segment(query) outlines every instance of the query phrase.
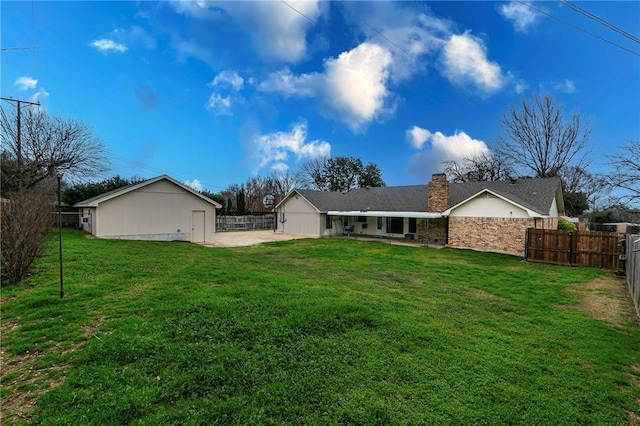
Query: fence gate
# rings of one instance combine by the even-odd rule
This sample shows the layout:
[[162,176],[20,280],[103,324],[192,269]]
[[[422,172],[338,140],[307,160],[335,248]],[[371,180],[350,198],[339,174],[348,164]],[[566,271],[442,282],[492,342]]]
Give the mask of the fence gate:
[[528,228],[525,252],[525,257],[528,261],[573,266],[589,266],[612,270],[620,270],[624,268],[623,260],[625,236],[616,233],[591,231],[587,232]]

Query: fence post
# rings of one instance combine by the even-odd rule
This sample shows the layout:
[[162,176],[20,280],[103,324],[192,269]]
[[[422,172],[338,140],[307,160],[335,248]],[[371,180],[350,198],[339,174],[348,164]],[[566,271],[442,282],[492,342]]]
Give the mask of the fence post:
[[571,268],[573,261],[572,263],[573,251],[573,232],[571,231],[569,231],[569,239],[570,243],[569,252],[569,265]]

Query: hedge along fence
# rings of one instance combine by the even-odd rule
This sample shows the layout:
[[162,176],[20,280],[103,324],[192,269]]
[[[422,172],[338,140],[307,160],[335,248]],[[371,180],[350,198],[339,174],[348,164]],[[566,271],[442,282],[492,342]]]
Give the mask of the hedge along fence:
[[640,234],[637,235],[627,234],[626,239],[626,250],[625,254],[626,258],[626,278],[630,293],[634,303],[637,312],[640,316]]
[[[80,228],[80,209],[75,207],[67,206],[62,206],[61,209],[62,227]],[[58,208],[55,204],[53,207],[53,212],[55,220],[55,226],[58,227]]]

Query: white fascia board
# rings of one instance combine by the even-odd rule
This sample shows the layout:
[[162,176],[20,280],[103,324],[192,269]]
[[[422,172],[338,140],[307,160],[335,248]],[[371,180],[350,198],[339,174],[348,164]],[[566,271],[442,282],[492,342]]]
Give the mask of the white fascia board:
[[402,212],[380,211],[328,211],[326,215],[333,216],[355,216],[378,217],[396,217],[419,218],[427,218],[431,219],[443,217],[441,213],[433,212]]

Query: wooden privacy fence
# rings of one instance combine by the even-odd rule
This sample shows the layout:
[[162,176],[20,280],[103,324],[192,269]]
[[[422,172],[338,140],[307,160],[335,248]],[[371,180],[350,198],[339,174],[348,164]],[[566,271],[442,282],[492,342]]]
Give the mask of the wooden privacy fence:
[[626,277],[630,293],[635,305],[636,310],[640,315],[640,235],[635,235],[627,234],[626,239]]
[[527,261],[573,266],[589,266],[612,270],[624,270],[624,236],[616,233],[592,231],[572,231],[540,229],[528,228],[525,249],[525,257]]
[[220,216],[216,216],[216,231],[236,231],[259,230],[274,229],[274,215],[252,216],[248,215],[242,216],[227,216],[224,215]]

